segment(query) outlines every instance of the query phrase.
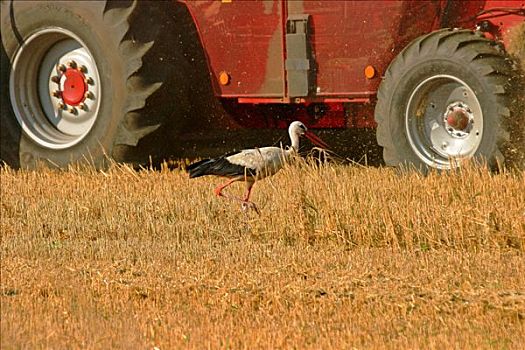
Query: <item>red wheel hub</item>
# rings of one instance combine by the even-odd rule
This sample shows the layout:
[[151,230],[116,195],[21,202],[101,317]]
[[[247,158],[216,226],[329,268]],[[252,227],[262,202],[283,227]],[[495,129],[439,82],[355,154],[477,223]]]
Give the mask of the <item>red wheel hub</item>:
[[64,74],[65,79],[64,81],[62,95],[64,102],[68,105],[72,106],[76,106],[83,102],[85,98],[85,94],[88,90],[88,88],[85,75],[79,70],[71,68],[68,68]]
[[446,120],[447,124],[456,130],[458,130],[462,131],[466,129],[469,123],[469,118],[467,114],[461,109],[457,108],[452,111],[447,115]]

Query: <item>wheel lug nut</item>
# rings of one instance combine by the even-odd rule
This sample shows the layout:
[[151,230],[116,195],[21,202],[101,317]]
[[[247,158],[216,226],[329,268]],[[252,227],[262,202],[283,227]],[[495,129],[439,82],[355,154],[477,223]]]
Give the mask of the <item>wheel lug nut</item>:
[[87,111],[87,105],[84,103],[80,103],[78,107],[82,110],[85,111]]
[[85,80],[85,83],[89,85],[94,85],[94,81],[91,77],[87,77]]
[[87,73],[87,67],[84,65],[80,65],[82,66],[78,67],[78,70],[83,73]]
[[61,91],[57,90],[53,90],[55,91],[51,91],[53,92],[51,93],[53,97],[60,98],[61,96]]
[[73,60],[71,60],[66,63],[69,68],[73,68],[73,69],[77,67],[77,63]]
[[76,108],[71,106],[71,107],[68,108],[68,112],[72,113],[70,114],[75,114],[77,113],[77,109]]
[[62,102],[58,102],[56,105],[57,108],[60,109],[65,109],[66,107],[64,103]]
[[58,76],[53,76],[51,79],[51,81],[57,84],[61,83],[60,82],[60,77]]
[[57,70],[60,72],[65,72],[66,70],[66,66],[63,64],[58,64],[57,66]]
[[442,145],[442,149],[446,149],[448,145],[448,143],[447,142],[443,142]]
[[92,92],[88,91],[87,91],[84,96],[85,96],[86,99],[94,99],[94,96]]

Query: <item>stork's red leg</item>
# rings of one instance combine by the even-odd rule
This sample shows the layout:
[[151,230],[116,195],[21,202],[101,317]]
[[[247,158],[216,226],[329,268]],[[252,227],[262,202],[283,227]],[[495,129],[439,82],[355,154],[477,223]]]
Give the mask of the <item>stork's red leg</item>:
[[234,182],[239,180],[237,178],[233,178],[226,182],[227,183],[222,184],[215,188],[214,192],[217,196],[221,197],[219,196],[229,197],[222,194],[222,190],[232,184]]
[[249,199],[254,182],[248,182],[247,181],[246,186],[247,184],[245,194],[243,200],[245,202],[249,202]]
[[222,193],[223,189],[229,186],[234,182],[243,180],[245,178],[241,178],[237,177],[236,178],[232,178],[225,183],[220,185],[216,188],[215,188],[214,192],[217,196],[232,199],[238,201],[244,202],[245,201],[241,198],[235,197],[236,196],[227,195]]
[[250,181],[245,184],[247,185],[245,194],[243,200],[242,208],[245,209],[248,207],[250,207],[254,209],[257,213],[257,214],[261,214],[260,213],[255,203],[251,202],[249,199],[254,182]]
[[243,209],[247,207],[251,207],[259,214],[258,210],[254,203],[249,201],[249,199],[254,182],[250,181],[247,181],[246,184],[247,185],[245,194],[243,198],[239,198],[234,196],[226,195],[222,193],[222,190],[230,185],[234,182],[243,180],[239,178],[232,178],[225,183],[220,185],[214,189],[214,193],[218,196],[240,201],[242,202]]

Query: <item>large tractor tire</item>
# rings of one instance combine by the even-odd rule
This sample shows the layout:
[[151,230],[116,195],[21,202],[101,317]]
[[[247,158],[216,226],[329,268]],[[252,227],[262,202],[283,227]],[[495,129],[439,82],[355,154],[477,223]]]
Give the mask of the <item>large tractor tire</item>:
[[1,9],[2,53],[0,86],[1,100],[1,159],[14,167],[32,168],[40,163],[61,167],[77,162],[86,162],[100,168],[106,166],[109,157],[118,161],[137,160],[139,140],[180,117],[186,108],[187,94],[183,78],[185,63],[169,35],[169,18],[164,7],[167,3],[146,4],[135,1],[68,1],[61,2],[41,1],[15,1],[2,1]]
[[519,75],[504,50],[496,43],[485,38],[482,34],[468,30],[443,29],[418,38],[406,47],[391,63],[379,88],[375,116],[378,125],[377,138],[379,145],[383,147],[383,155],[386,164],[392,166],[410,165],[420,169],[449,169],[460,165],[462,159],[475,159],[496,167],[519,159],[524,147],[523,130],[524,120],[520,120],[514,112],[515,94],[524,93],[517,85]]

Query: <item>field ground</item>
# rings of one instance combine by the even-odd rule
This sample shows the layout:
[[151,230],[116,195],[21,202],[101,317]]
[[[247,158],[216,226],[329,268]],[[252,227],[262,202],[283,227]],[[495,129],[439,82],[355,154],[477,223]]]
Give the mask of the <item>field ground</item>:
[[[209,178],[190,180],[180,171],[134,171],[124,165],[105,172],[74,169],[62,172],[47,170],[36,172],[1,170],[1,348],[84,348],[91,349],[252,348],[497,349],[525,349],[525,173],[516,171],[496,174],[469,166],[457,173],[420,175],[416,173],[399,173],[390,169],[332,165],[316,166],[300,163],[255,186],[253,198],[262,213],[242,212],[237,204],[213,197],[212,189],[217,182]],[[241,194],[241,185],[230,190]]]

